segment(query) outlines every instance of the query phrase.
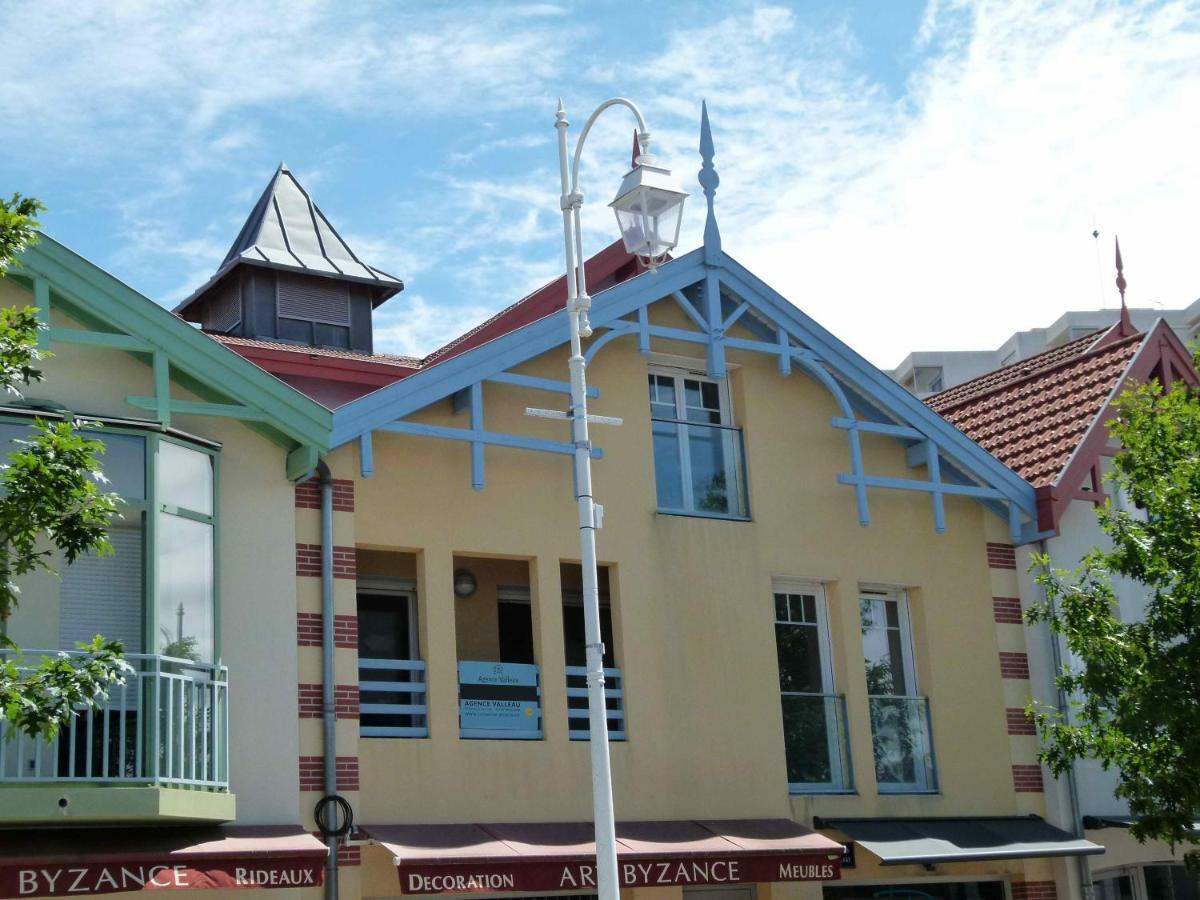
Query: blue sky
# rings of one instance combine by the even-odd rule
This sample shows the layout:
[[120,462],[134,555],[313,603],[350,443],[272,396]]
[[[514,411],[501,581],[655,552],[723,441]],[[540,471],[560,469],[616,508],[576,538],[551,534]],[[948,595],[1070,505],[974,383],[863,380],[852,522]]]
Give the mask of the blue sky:
[[[809,2],[796,4],[627,2],[424,4],[308,2],[73,3],[0,4],[0,31],[6,35],[0,110],[10,135],[0,153],[0,192],[20,191],[44,199],[46,231],[164,305],[172,305],[212,274],[279,160],[286,161],[341,232],[371,264],[402,277],[408,288],[378,313],[378,348],[422,355],[557,274],[562,266],[553,121],[556,98],[562,96],[576,130],[599,100],[622,93],[643,106],[660,156],[695,193],[685,214],[684,250],[698,243],[703,217],[695,180],[700,101],[709,101],[722,183],[716,201],[726,249],[879,366],[895,365],[909,350],[991,347],[1014,329],[1047,324],[1065,309],[1113,305],[1111,239],[1121,234],[1132,305],[1183,306],[1200,295],[1198,239],[1200,116],[1200,6],[1195,2]],[[633,120],[616,110],[603,116],[584,155],[585,224],[591,253],[616,237],[606,204],[628,162]]]

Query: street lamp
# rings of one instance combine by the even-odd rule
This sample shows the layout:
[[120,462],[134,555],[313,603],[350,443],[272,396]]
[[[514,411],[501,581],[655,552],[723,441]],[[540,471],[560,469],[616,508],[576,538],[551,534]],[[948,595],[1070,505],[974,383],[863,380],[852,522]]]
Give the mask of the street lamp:
[[592,782],[599,900],[618,900],[618,876],[603,662],[604,646],[601,639],[595,531],[601,524],[603,510],[592,497],[590,421],[619,425],[619,420],[587,415],[585,362],[580,341],[591,334],[580,221],[582,196],[578,188],[579,161],[584,142],[597,117],[610,106],[623,105],[633,113],[638,124],[637,141],[640,151],[612,203],[627,252],[641,256],[652,270],[677,243],[685,193],[672,181],[669,170],[655,166],[648,154],[650,136],[639,108],[626,98],[614,98],[601,103],[584,124],[568,171],[567,130],[569,125],[561,99],[556,112],[561,182],[560,206],[563,214],[567,300],[571,350],[569,362],[571,403],[569,412],[574,450],[574,479],[580,535]]

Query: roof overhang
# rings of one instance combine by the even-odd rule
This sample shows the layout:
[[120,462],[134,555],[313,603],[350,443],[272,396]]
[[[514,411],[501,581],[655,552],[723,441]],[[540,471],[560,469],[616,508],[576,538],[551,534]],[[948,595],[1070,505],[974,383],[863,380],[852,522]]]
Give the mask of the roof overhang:
[[816,820],[817,826],[824,829],[836,829],[880,858],[882,866],[927,865],[953,862],[1092,855],[1104,853],[1104,848],[1090,841],[1075,837],[1035,816],[1018,817],[898,818],[828,818]]
[[297,827],[229,827],[223,828],[51,829],[5,833],[0,841],[0,897],[72,896],[142,890],[259,889],[321,886],[328,849],[321,841]]
[[[428,894],[484,892],[559,892],[595,886],[596,849],[592,822],[554,823],[411,825],[366,825],[361,830],[393,854],[404,894]],[[840,876],[841,845],[788,819],[626,822],[616,825],[618,869],[621,887],[751,883],[758,882],[833,880]]]

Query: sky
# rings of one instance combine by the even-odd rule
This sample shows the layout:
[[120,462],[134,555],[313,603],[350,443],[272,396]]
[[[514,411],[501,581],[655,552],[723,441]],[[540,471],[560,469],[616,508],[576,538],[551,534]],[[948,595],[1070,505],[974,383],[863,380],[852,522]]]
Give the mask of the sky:
[[[44,201],[43,230],[161,304],[171,307],[212,275],[280,160],[286,162],[338,230],[365,261],[403,279],[407,289],[376,312],[376,350],[423,355],[561,273],[563,265],[554,111],[561,96],[576,134],[594,107],[609,96],[630,96],[646,114],[655,154],[693,192],[685,209],[681,253],[700,244],[705,205],[695,178],[701,100],[708,102],[720,179],[715,205],[725,250],[873,363],[891,368],[912,350],[993,348],[1015,330],[1047,325],[1066,310],[1116,306],[1112,240],[1120,235],[1130,305],[1177,309],[1200,297],[1200,2],[965,2],[960,0],[768,3],[583,2],[444,4],[286,0],[104,3],[0,0],[0,117],[8,126],[0,151],[0,195],[18,191]],[[634,121],[626,111],[604,112],[583,151],[585,250],[596,253],[618,236],[607,204],[628,167]]]

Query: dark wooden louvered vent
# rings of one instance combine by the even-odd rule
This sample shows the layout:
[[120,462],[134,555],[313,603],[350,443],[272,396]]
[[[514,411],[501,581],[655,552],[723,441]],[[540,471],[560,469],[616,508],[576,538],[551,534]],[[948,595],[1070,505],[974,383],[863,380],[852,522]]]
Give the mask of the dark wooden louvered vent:
[[350,300],[347,285],[329,280],[279,272],[277,276],[277,307],[279,317],[342,326],[350,326]]

